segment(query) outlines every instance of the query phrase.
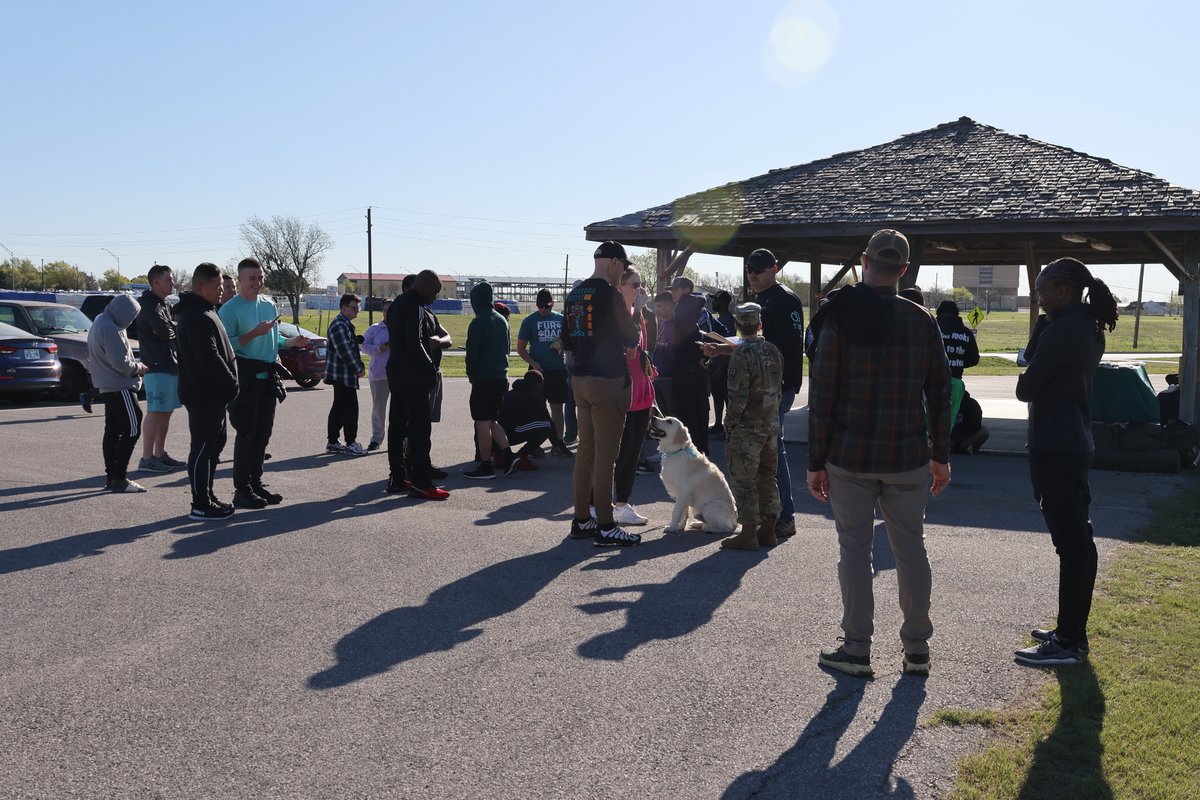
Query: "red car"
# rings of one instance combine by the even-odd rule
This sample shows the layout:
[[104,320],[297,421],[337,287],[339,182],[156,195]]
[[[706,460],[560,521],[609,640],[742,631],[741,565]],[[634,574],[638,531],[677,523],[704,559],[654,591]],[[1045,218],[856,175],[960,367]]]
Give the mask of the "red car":
[[280,361],[292,374],[297,384],[305,389],[316,386],[323,380],[326,362],[326,352],[327,342],[326,338],[290,323],[279,322],[279,333],[289,339],[301,334],[309,340],[304,348],[281,348],[279,352]]

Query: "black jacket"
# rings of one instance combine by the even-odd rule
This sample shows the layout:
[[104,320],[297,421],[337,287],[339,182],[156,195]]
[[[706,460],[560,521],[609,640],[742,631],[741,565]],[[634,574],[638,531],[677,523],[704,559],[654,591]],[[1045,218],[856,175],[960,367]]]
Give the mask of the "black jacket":
[[432,389],[436,380],[440,350],[436,357],[430,348],[428,339],[432,322],[431,315],[427,313],[419,295],[411,290],[400,295],[392,304],[385,319],[389,337],[389,355],[387,367],[388,382],[395,392],[406,385],[415,389]]
[[233,347],[225,328],[216,312],[216,307],[197,294],[189,291],[181,294],[177,307],[179,318],[177,333],[179,369],[179,395],[183,405],[228,405],[238,394],[238,376]]
[[976,337],[957,314],[940,314],[936,318],[941,334],[952,376],[961,379],[965,369],[978,365],[980,358]]
[[151,373],[177,374],[179,370],[177,354],[177,335],[176,324],[172,317],[171,310],[166,301],[156,296],[150,289],[143,291],[139,301],[140,309],[135,320],[139,345],[140,360],[148,366]]
[[1095,373],[1105,349],[1105,336],[1096,330],[1096,322],[1083,304],[1074,304],[1063,309],[1037,332],[1037,341],[1032,340],[1025,352],[1030,364],[1017,381],[1016,394],[1018,399],[1029,403],[1028,443],[1030,451],[1075,454],[1088,454],[1094,451],[1089,401]]
[[780,284],[776,284],[770,288],[758,294],[755,300],[763,307],[761,318],[764,338],[779,349],[784,358],[783,390],[798,391],[802,384],[805,335],[804,307],[802,302],[793,291]]

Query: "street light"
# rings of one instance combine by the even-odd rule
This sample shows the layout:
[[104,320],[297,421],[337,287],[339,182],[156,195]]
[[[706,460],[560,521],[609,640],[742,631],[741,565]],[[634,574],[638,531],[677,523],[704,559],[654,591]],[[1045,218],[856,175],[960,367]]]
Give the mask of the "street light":
[[107,253],[115,259],[117,263],[117,271],[120,275],[120,258],[110,250],[102,247],[100,249]]
[[17,290],[16,283],[16,271],[17,267],[15,259],[15,254],[8,248],[5,245],[1,244],[0,245],[10,256],[10,267],[12,271],[13,292]]

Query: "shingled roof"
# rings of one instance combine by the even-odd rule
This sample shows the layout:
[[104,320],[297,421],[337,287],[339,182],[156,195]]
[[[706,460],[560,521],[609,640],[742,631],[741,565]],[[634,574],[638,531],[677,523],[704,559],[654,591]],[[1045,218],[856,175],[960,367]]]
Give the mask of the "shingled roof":
[[[1091,263],[1131,263],[1161,259],[1144,235],[1148,230],[1177,254],[1183,232],[1200,230],[1200,192],[1174,185],[1151,174],[1064,147],[1013,134],[965,118],[905,136],[888,143],[782,169],[684,197],[673,202],[586,226],[589,240],[613,239],[647,247],[692,245],[695,251],[741,256],[757,246],[772,246],[796,259],[817,259],[829,263],[858,255],[867,234],[880,227],[895,227],[929,242],[922,263],[1023,263],[1026,242],[1036,245],[1040,256],[1085,255]],[[1086,237],[1112,249],[1103,252],[1061,239],[1063,232]]]

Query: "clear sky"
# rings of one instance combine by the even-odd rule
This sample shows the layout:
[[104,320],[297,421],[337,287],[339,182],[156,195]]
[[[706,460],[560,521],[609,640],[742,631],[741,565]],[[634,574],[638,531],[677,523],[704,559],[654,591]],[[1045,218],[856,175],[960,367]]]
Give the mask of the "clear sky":
[[[319,223],[336,241],[323,266],[325,280],[366,268],[365,210],[373,206],[375,271],[561,276],[568,255],[573,278],[590,272],[593,245],[583,238],[583,226],[731,181],[895,139],[963,116],[1150,172],[1175,184],[1200,190],[1200,159],[1195,155],[1198,4],[1191,2],[928,2],[617,0],[602,3],[540,2],[187,2],[6,0],[0,116],[0,242],[24,259],[68,260],[97,275],[120,261],[124,275],[143,274],[154,261],[190,268],[204,259],[224,265],[241,254],[238,226],[250,216],[292,215]],[[1099,270],[1127,301],[1137,293],[1136,267]],[[1163,299],[1176,285],[1162,266],[1148,267],[1146,299]],[[739,271],[734,259],[696,257],[691,264],[702,274]],[[949,268],[922,271],[920,282],[949,284]]]

